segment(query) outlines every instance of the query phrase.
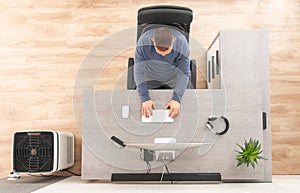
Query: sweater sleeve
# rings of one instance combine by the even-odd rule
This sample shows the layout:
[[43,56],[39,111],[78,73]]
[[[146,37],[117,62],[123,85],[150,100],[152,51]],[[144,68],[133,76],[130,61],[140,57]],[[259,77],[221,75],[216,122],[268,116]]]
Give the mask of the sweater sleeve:
[[190,54],[187,42],[185,42],[182,44],[182,48],[180,49],[180,53],[178,58],[175,62],[175,66],[178,66],[179,71],[179,75],[177,83],[174,90],[173,97],[172,99],[176,101],[181,102],[183,96],[187,86],[189,80],[190,74],[190,65],[189,54]]
[[147,84],[145,80],[145,70],[146,62],[147,62],[144,56],[143,57],[142,46],[137,46],[135,53],[134,63],[134,76],[138,91],[139,94],[142,102],[144,102],[150,100]]

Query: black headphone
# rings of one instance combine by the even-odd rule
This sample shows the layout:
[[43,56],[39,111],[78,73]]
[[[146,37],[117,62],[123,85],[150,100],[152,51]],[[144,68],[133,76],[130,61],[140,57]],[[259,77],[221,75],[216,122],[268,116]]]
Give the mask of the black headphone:
[[[229,129],[229,122],[227,118],[223,116],[210,116],[208,119],[208,121],[206,125],[208,129],[210,129],[214,134],[218,135],[222,135],[226,133]],[[213,128],[213,126],[210,122],[210,121],[214,121],[218,119],[218,118],[222,118],[224,121],[226,125],[225,129],[224,130],[220,132],[216,132]]]

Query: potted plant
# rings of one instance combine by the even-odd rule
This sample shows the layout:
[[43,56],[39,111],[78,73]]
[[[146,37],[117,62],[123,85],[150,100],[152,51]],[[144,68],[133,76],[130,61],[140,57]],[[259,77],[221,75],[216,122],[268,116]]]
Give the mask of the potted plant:
[[237,144],[236,145],[240,147],[240,151],[234,150],[238,153],[236,157],[237,162],[238,160],[237,167],[241,165],[245,165],[248,167],[250,164],[255,170],[255,165],[259,163],[256,161],[260,159],[267,160],[267,159],[260,155],[262,153],[261,146],[261,145],[258,140],[253,140],[251,137],[249,141],[244,140],[244,146]]

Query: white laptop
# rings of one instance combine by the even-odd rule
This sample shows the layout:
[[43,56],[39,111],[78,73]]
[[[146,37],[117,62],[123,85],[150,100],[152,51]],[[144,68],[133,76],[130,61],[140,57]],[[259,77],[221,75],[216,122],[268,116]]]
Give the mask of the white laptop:
[[170,117],[169,116],[169,110],[152,110],[152,116],[151,116],[148,118],[147,118],[144,116],[142,116],[142,122],[147,123],[153,123],[170,122],[174,122],[174,119]]

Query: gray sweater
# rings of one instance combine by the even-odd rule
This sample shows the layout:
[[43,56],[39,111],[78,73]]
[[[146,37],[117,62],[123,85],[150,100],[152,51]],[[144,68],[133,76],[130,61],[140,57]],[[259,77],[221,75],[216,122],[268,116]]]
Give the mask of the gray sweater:
[[144,102],[151,99],[148,92],[147,81],[158,81],[163,82],[172,88],[174,88],[173,98],[171,99],[181,102],[182,97],[184,93],[188,83],[190,74],[190,66],[189,55],[190,53],[187,41],[184,35],[177,31],[172,29],[173,34],[176,39],[174,43],[173,48],[171,52],[165,56],[160,55],[156,52],[151,38],[155,32],[155,28],[145,33],[140,37],[136,48],[134,62],[135,62],[134,69],[134,74],[135,80],[139,94],[141,98],[142,102]]

